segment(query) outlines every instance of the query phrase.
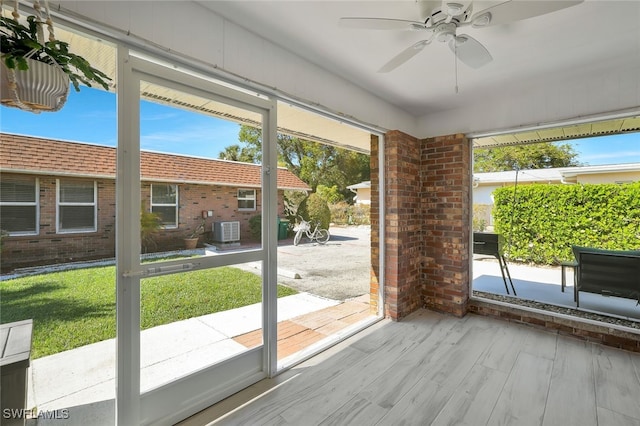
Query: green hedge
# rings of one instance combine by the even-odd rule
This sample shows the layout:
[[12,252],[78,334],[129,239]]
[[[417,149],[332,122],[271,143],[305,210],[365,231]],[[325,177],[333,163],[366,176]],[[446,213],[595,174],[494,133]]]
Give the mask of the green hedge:
[[573,259],[570,246],[575,245],[616,250],[640,249],[640,182],[625,184],[526,185],[518,186],[514,196],[514,187],[499,188],[494,193],[494,218],[495,232],[503,234],[506,244],[505,251],[508,257],[512,260],[542,264],[556,264],[560,261]]

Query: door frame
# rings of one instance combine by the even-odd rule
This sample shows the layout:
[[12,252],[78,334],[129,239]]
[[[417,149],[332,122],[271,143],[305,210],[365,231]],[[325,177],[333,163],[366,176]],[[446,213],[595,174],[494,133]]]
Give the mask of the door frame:
[[[116,196],[116,291],[117,321],[116,354],[116,424],[173,424],[262,379],[275,375],[277,357],[276,332],[277,230],[275,226],[277,214],[277,159],[276,136],[277,114],[276,101],[265,96],[251,94],[218,84],[206,77],[148,60],[120,45],[117,51],[117,98],[118,134]],[[203,258],[168,261],[149,269],[140,263],[140,224],[138,220],[140,201],[140,80],[159,84],[259,113],[262,117],[263,142],[262,165],[262,246],[258,249]],[[140,393],[140,280],[145,277],[237,264],[251,261],[262,261],[262,290],[263,345],[144,393]]]

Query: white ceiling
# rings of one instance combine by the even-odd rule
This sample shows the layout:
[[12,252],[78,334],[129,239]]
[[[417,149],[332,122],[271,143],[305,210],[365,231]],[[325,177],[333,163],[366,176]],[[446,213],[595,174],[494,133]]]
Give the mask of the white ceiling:
[[[385,99],[416,117],[482,102],[488,97],[504,97],[527,86],[552,83],[574,75],[597,78],[604,69],[640,69],[640,1],[587,0],[580,4],[549,14],[505,25],[476,29],[467,26],[457,32],[473,36],[488,49],[494,60],[480,69],[472,69],[458,61],[457,74],[459,93],[455,92],[456,78],[454,57],[446,44],[434,42],[417,56],[387,75],[376,71],[395,55],[425,37],[421,32],[347,29],[338,25],[339,17],[354,16],[421,20],[419,4],[412,0],[348,1],[297,0],[293,1],[199,1],[203,5],[233,22]],[[503,1],[473,1],[474,13]]]

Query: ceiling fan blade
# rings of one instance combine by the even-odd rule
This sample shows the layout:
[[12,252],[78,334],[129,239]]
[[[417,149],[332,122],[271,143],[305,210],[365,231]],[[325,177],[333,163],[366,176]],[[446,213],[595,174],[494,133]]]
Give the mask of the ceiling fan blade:
[[494,60],[489,52],[480,42],[469,36],[464,34],[456,37],[449,42],[449,47],[456,55],[459,60],[472,68],[476,69],[481,67]]
[[[538,0],[517,1],[519,0],[509,0],[505,2],[477,12],[471,19],[471,21],[475,27],[481,27],[499,25],[530,18],[546,14],[577,5],[585,0],[542,1]],[[487,12],[489,15],[489,19],[487,23]]]
[[431,39],[423,40],[416,43],[403,51],[397,55],[388,62],[381,68],[379,69],[378,73],[386,73],[391,71],[395,69],[406,62],[413,57],[422,51],[425,47],[431,43]]
[[397,19],[377,18],[351,17],[344,17],[339,20],[339,26],[350,28],[363,29],[386,30],[414,30],[427,29],[424,23],[417,21],[405,20]]

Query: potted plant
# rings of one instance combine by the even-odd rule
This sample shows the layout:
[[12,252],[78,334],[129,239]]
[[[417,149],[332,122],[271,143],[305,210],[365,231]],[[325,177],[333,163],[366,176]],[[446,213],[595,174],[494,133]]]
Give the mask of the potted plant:
[[200,223],[185,239],[184,237],[185,248],[189,250],[196,248],[199,240],[199,236],[204,233],[205,229],[205,220],[206,219],[202,218]]
[[20,108],[31,112],[50,111],[57,111],[65,104],[71,82],[77,92],[81,83],[90,87],[94,82],[108,90],[110,78],[102,72],[92,67],[86,59],[69,51],[68,43],[54,39],[50,17],[46,22],[49,29],[49,41],[44,41],[43,22],[38,16],[31,15],[26,18],[26,26],[17,20],[18,15],[14,12],[16,19],[0,16],[0,42],[2,80],[0,85],[3,105]]

